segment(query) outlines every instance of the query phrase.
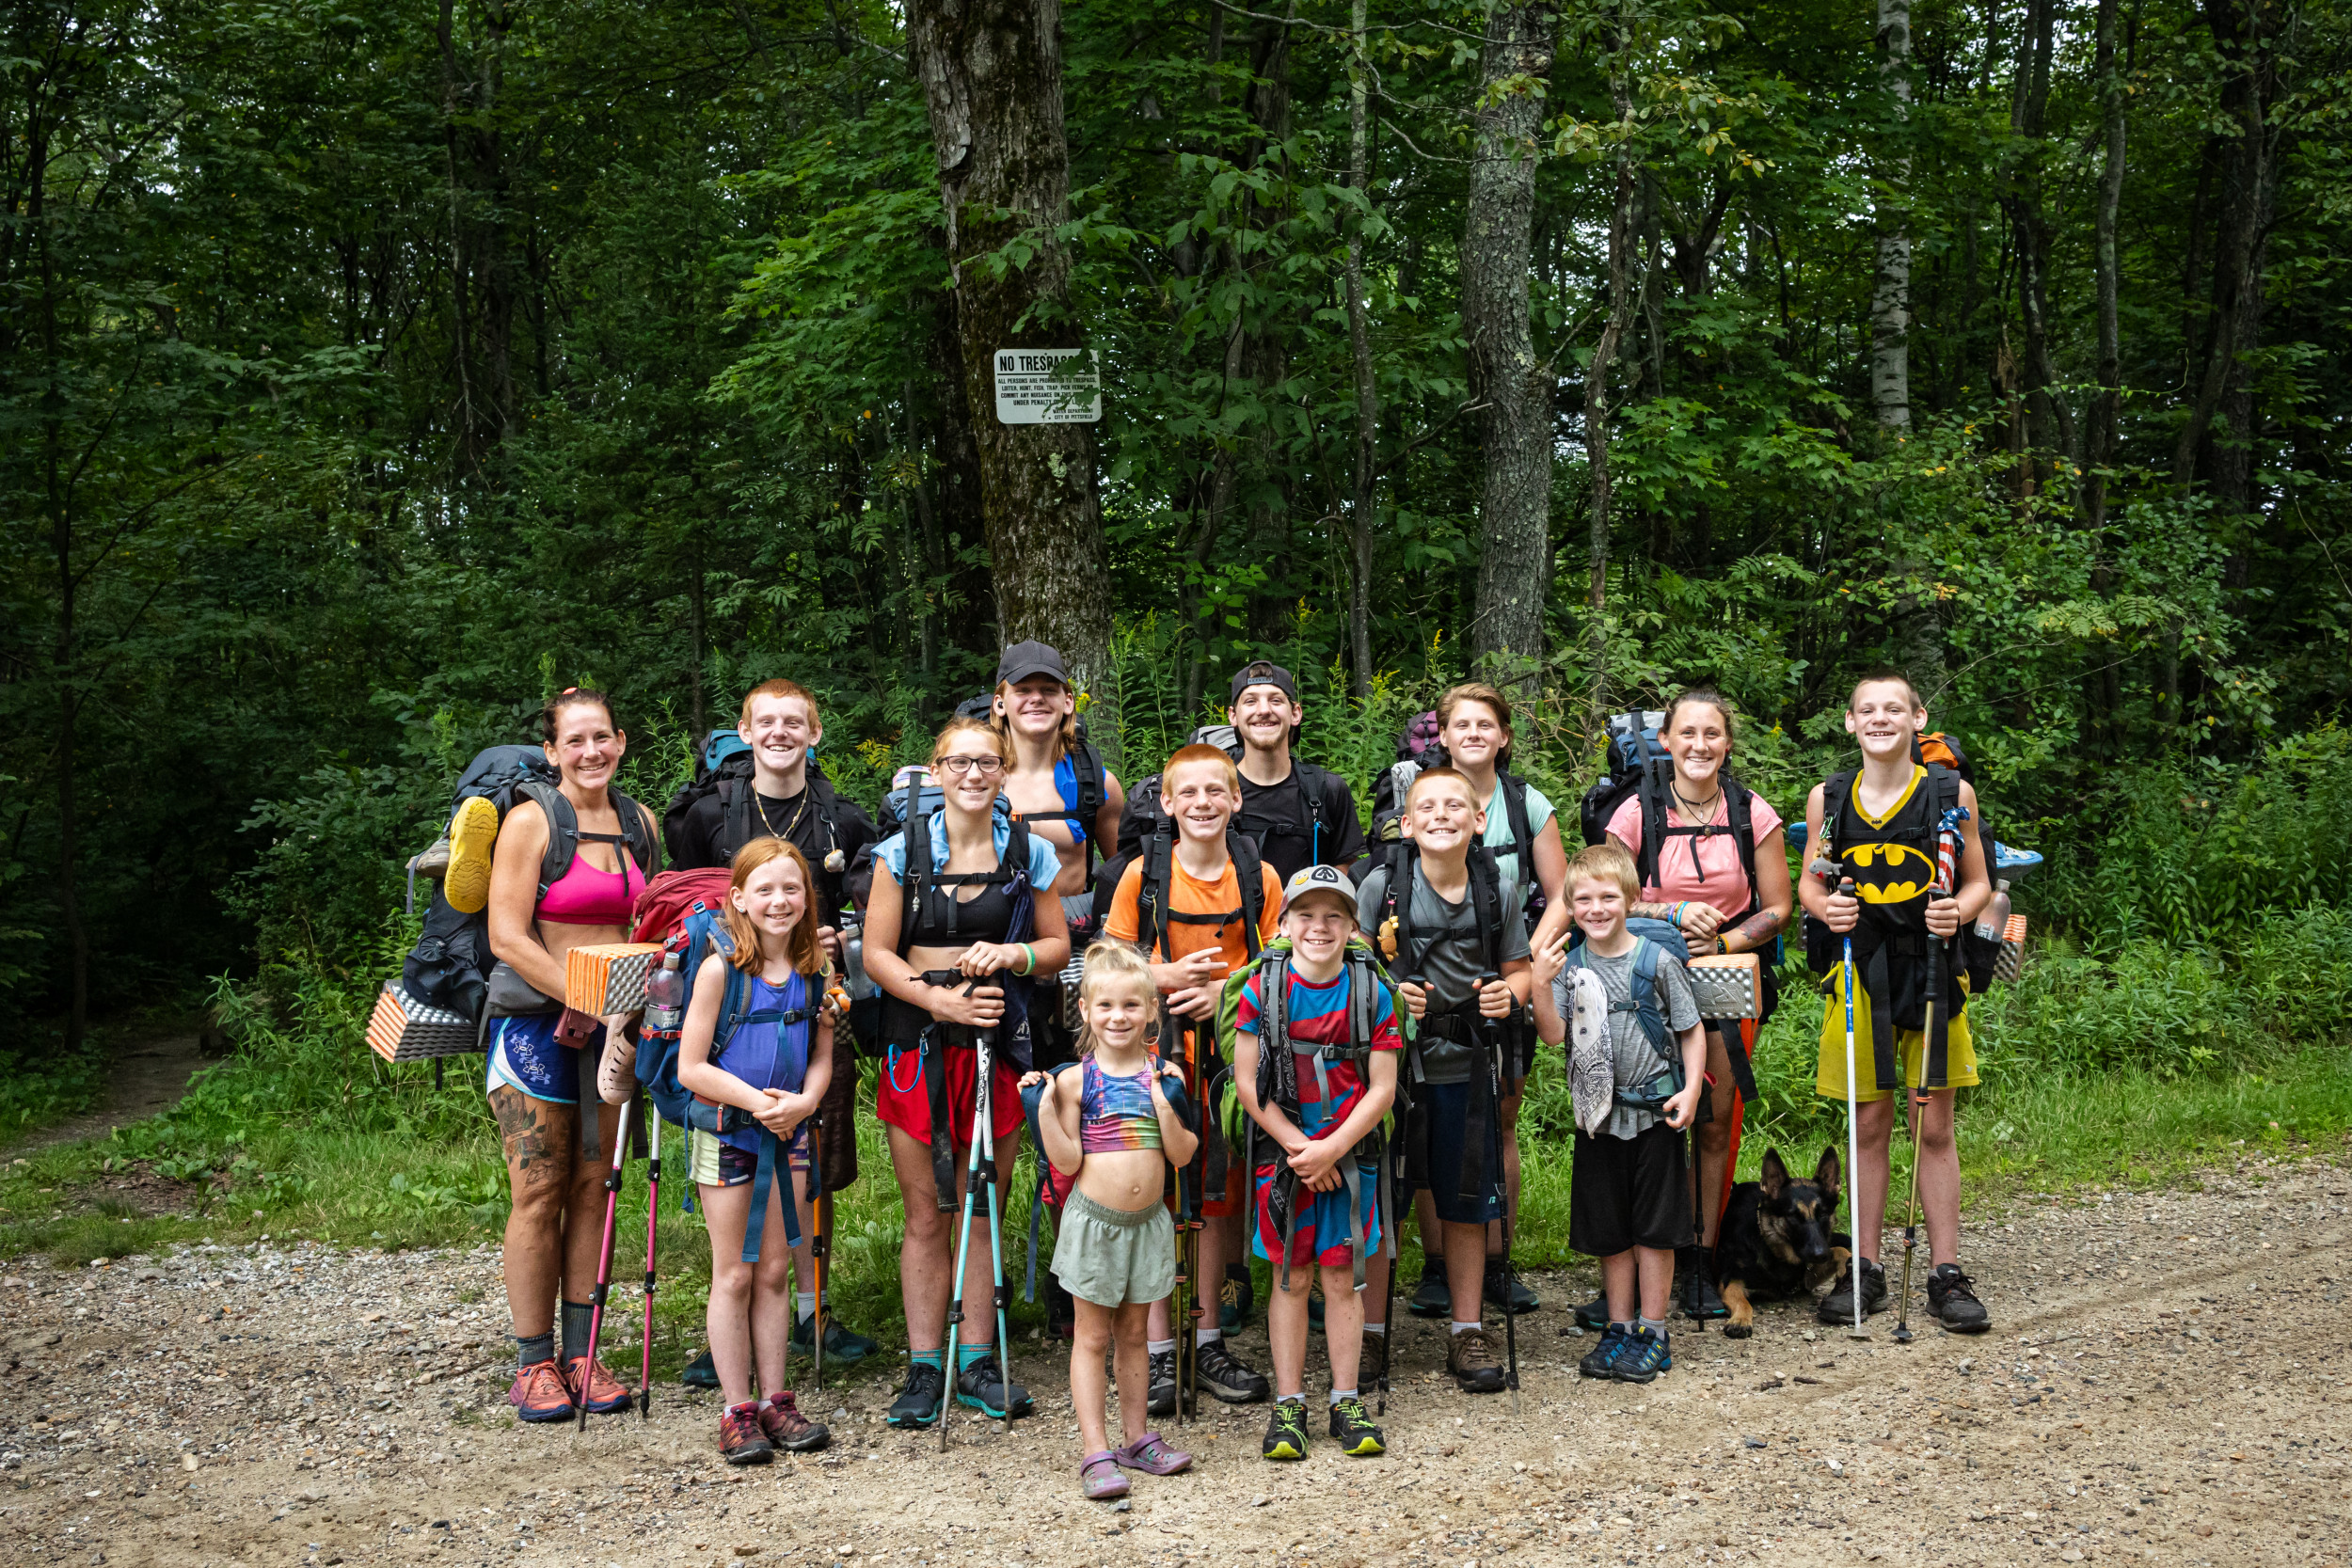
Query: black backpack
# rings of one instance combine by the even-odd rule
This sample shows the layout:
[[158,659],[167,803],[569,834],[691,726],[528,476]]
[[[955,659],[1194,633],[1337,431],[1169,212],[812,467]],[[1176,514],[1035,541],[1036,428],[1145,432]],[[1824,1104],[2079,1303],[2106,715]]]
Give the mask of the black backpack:
[[[1173,823],[1163,815],[1160,828],[1147,838],[1137,851],[1144,865],[1137,903],[1137,946],[1166,956],[1169,924],[1223,924],[1234,917],[1232,913],[1200,915],[1173,911],[1168,908],[1173,871]],[[1248,836],[1228,826],[1225,845],[1237,875],[1246,952],[1253,960],[1260,951],[1263,899],[1262,863],[1256,847]],[[1104,930],[1128,856],[1116,862],[1106,864],[1094,891],[1093,929]]]
[[[1582,842],[1589,847],[1605,842],[1608,823],[1626,800],[1640,794],[1645,814],[1645,855],[1648,855],[1656,841],[1648,824],[1663,820],[1674,768],[1661,736],[1666,715],[1658,710],[1613,715],[1606,721],[1607,743],[1603,775],[1584,794],[1579,807]],[[1655,879],[1645,871],[1644,883],[1650,886]]]
[[[485,1022],[490,972],[498,962],[487,940],[487,909],[469,914],[454,911],[437,883],[420,939],[403,963],[403,988],[417,1001],[452,1011],[478,1023]],[[473,797],[490,800],[502,822],[515,805],[525,799],[536,802],[548,818],[550,830],[538,878],[538,897],[570,870],[582,837],[608,842],[615,835],[582,834],[574,810],[560,789],[560,776],[537,745],[505,745],[485,749],[470,762],[453,795],[451,809]],[[609,792],[624,831],[618,837],[647,881],[662,869],[662,849],[635,801],[616,788]]]
[[[732,730],[714,731],[697,755],[695,777],[675,793],[661,818],[663,838],[673,863],[683,859],[678,849],[684,826],[691,808],[715,795],[721,801],[721,830],[712,846],[723,866],[746,843],[770,833],[756,816],[752,753]],[[817,755],[810,753],[805,760],[808,805],[816,813],[830,850],[838,850],[838,800]],[[830,867],[819,867],[819,876],[837,876]]]
[[[1399,757],[1375,781],[1372,845],[1402,843],[1401,817],[1414,779],[1424,768],[1452,766],[1441,738],[1424,738],[1423,720],[1434,721],[1435,714],[1423,714],[1398,739]],[[1524,897],[1523,913],[1528,929],[1533,933],[1548,906],[1547,896],[1535,875],[1533,853],[1534,842],[1527,804],[1528,781],[1503,767],[1496,772]]]

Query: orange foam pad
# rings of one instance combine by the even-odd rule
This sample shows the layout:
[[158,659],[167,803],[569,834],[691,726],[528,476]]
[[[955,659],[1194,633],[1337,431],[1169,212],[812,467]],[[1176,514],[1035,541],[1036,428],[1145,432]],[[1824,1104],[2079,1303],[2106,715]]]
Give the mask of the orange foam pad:
[[635,1013],[645,1006],[645,977],[664,949],[660,943],[609,943],[572,948],[566,958],[565,1005],[598,1018]]
[[1689,960],[1687,967],[1701,1016],[1708,1018],[1755,1018],[1760,1010],[1760,965],[1754,952],[1696,958]]
[[478,1046],[477,1025],[461,1015],[414,1000],[396,979],[387,983],[371,1016],[365,1035],[368,1045],[387,1062],[401,1062],[473,1052]]

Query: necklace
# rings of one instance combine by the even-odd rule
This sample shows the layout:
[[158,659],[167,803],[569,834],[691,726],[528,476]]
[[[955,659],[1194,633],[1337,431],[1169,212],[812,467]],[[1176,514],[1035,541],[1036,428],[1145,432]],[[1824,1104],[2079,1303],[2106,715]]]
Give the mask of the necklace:
[[768,834],[790,842],[790,835],[804,816],[808,805],[809,791],[805,785],[800,796],[800,804],[783,831],[779,832],[772,823],[765,810],[764,800],[755,788],[754,795],[755,807]]
[[1723,800],[1720,785],[1715,793],[1703,802],[1694,802],[1681,795],[1678,783],[1671,786],[1677,803],[1681,807],[1686,815],[1702,823],[1711,819],[1714,808]]

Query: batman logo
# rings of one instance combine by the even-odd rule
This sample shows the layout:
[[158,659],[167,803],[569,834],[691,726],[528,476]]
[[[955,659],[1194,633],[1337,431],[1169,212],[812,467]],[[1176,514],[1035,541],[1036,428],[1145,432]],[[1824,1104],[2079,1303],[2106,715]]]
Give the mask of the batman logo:
[[1916,847],[1895,842],[1872,842],[1847,847],[1841,857],[1853,875],[1859,897],[1867,904],[1893,905],[1912,902],[1926,895],[1934,879],[1935,863]]

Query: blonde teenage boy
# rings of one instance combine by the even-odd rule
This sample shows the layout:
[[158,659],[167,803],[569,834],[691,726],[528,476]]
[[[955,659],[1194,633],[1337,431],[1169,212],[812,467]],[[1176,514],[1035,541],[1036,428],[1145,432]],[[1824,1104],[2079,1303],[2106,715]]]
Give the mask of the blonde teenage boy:
[[[1357,1270],[1385,1244],[1378,1219],[1378,1171],[1368,1140],[1393,1105],[1402,1041],[1392,996],[1367,959],[1347,960],[1348,941],[1356,932],[1355,889],[1343,872],[1326,864],[1299,870],[1287,884],[1280,921],[1289,954],[1271,953],[1239,989],[1232,1044],[1234,1084],[1243,1106],[1274,1146],[1255,1169],[1255,1251],[1276,1266],[1267,1324],[1276,1371],[1277,1402],[1262,1448],[1263,1458],[1302,1460],[1308,1446],[1303,1388],[1311,1287],[1321,1273],[1331,1377],[1328,1433],[1345,1455],[1369,1456],[1385,1450],[1359,1396],[1363,1314]],[[1287,1047],[1289,1062],[1264,1054]]]
[[[1570,1237],[1571,1248],[1601,1259],[1609,1319],[1599,1345],[1579,1363],[1582,1376],[1645,1384],[1672,1367],[1670,1339],[1664,1324],[1674,1275],[1676,1248],[1692,1236],[1692,1211],[1680,1132],[1692,1124],[1704,1085],[1707,1039],[1683,960],[1626,928],[1626,913],[1641,891],[1634,862],[1621,847],[1609,844],[1584,848],[1569,862],[1565,881],[1571,915],[1581,942],[1570,953],[1565,935],[1535,956],[1537,1029],[1548,1045],[1565,1042],[1581,989],[1594,1050],[1606,1053],[1608,1085],[1590,1096],[1576,1083],[1577,1129],[1573,1138]],[[1570,967],[1586,972],[1570,981]]]
[[[1242,798],[1233,760],[1214,745],[1189,745],[1174,752],[1160,775],[1160,797],[1175,832],[1155,833],[1121,874],[1104,926],[1107,935],[1141,945],[1151,960],[1154,982],[1184,1037],[1184,1057],[1199,1070],[1194,1084],[1205,1083],[1214,1065],[1215,1023],[1225,975],[1244,965],[1279,928],[1281,885],[1271,868],[1254,864],[1247,892],[1234,847],[1255,861],[1246,843],[1227,832]],[[1203,1131],[1206,1173],[1199,1252],[1204,1274],[1214,1277],[1238,1238],[1243,1198],[1243,1175],[1211,1119]],[[1263,1402],[1271,1391],[1265,1378],[1233,1357],[1225,1344],[1213,1304],[1194,1331],[1199,1384],[1224,1403]],[[1177,1395],[1176,1333],[1162,1303],[1152,1308],[1151,1352],[1152,1414],[1172,1412]]]
[[[1973,788],[1955,775],[1915,761],[1914,741],[1927,723],[1927,711],[1907,677],[1891,671],[1868,674],[1853,688],[1844,723],[1863,752],[1859,772],[1840,773],[1814,789],[1807,801],[1808,841],[1831,855],[1857,890],[1851,897],[1813,874],[1800,879],[1799,895],[1806,912],[1830,934],[1814,966],[1836,969],[1820,1037],[1816,1093],[1837,1101],[1846,1098],[1842,944],[1851,933],[1857,973],[1855,1093],[1860,1150],[1852,1183],[1864,1311],[1883,1311],[1889,1299],[1879,1256],[1889,1186],[1889,1148],[1896,1106],[1877,1067],[1883,1042],[1890,1070],[1899,1052],[1904,1081],[1915,1092],[1931,1069],[1925,1040],[1929,941],[1947,942],[1979,913],[1991,895]],[[1960,1180],[1954,1129],[1954,1088],[1978,1083],[1960,968],[1947,944],[1937,1013],[1948,1022],[1945,1077],[1916,1097],[1917,1179],[1933,1265],[1927,1286],[1929,1312],[1949,1330],[1981,1333],[1991,1321],[1959,1261]],[[1955,804],[1964,812],[1954,890],[1933,897],[1938,818]],[[1852,1277],[1843,1275],[1818,1309],[1824,1323],[1851,1323],[1854,1314]]]

